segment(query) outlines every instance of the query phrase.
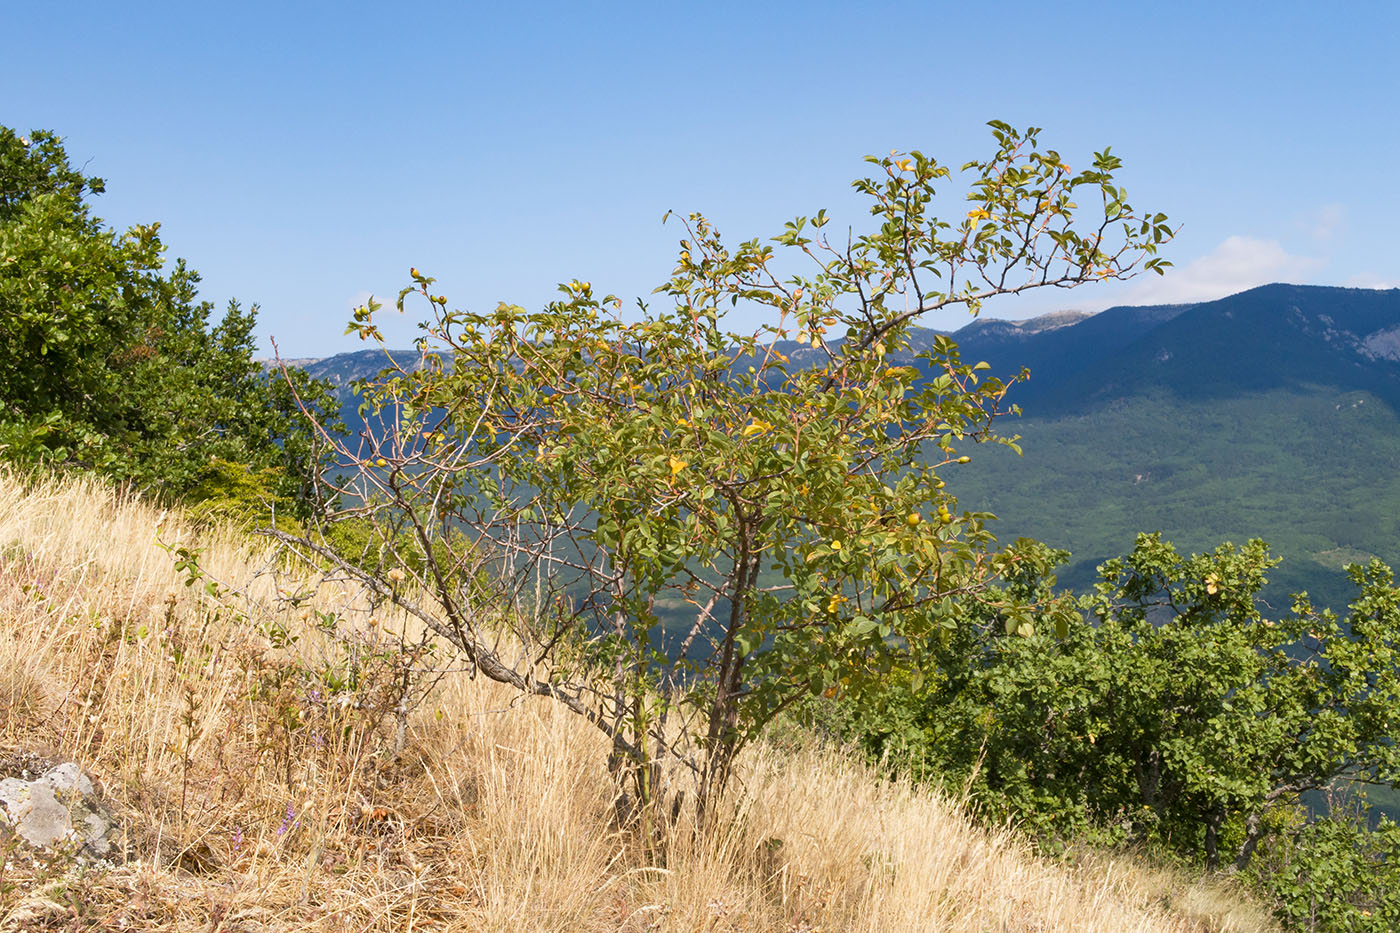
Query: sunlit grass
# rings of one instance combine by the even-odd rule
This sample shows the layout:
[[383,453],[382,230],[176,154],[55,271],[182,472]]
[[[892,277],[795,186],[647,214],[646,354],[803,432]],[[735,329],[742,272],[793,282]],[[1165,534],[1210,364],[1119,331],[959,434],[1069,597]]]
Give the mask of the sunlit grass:
[[[0,927],[107,930],[892,931],[1273,929],[1258,911],[1226,884],[1196,884],[1123,855],[1088,853],[1073,863],[1035,858],[1013,831],[976,828],[952,800],[877,775],[854,759],[809,742],[762,743],[746,754],[716,832],[698,838],[687,821],[647,841],[616,828],[605,744],[594,728],[547,699],[519,700],[504,688],[453,669],[416,703],[399,736],[391,706],[395,669],[376,654],[376,639],[406,623],[327,585],[297,607],[279,599],[262,554],[230,533],[200,538],[180,520],[86,482],[43,482],[26,491],[14,477],[0,473],[0,761],[22,754],[77,761],[97,779],[121,821],[123,853],[110,868],[83,868],[66,857],[34,861],[11,845],[0,881]],[[250,584],[244,594],[214,599],[174,570],[174,546],[198,546],[201,566],[220,580]],[[325,673],[344,670],[348,651],[356,654],[357,684],[338,688]],[[316,612],[336,615],[340,637],[329,635]]]

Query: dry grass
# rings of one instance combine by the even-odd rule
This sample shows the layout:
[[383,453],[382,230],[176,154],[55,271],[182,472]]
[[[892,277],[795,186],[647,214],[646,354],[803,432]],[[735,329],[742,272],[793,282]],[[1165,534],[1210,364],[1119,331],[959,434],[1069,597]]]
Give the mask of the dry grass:
[[[746,756],[718,832],[698,841],[682,828],[650,846],[614,828],[604,745],[590,726],[547,700],[517,701],[503,688],[453,672],[414,710],[401,745],[385,706],[395,672],[375,663],[371,637],[400,623],[386,615],[372,629],[346,596],[322,590],[309,605],[354,619],[365,639],[352,649],[324,634],[304,611],[277,607],[270,581],[254,584],[254,618],[242,617],[183,583],[168,552],[155,544],[156,512],[87,483],[49,483],[27,491],[0,472],[0,759],[23,752],[79,762],[98,779],[122,820],[125,852],[110,868],[83,867],[68,856],[38,862],[12,846],[0,875],[0,929],[192,930],[804,931],[1267,930],[1262,915],[1228,887],[1196,884],[1122,856],[1090,855],[1075,866],[1033,858],[1013,833],[978,830],[946,799],[877,776],[828,749],[759,747]],[[258,556],[227,536],[204,543],[203,565],[222,580],[251,580]],[[364,681],[341,701],[314,674],[345,659],[357,651]],[[293,647],[275,648],[263,628],[270,618],[300,638]],[[192,541],[192,531],[167,518],[162,539]]]

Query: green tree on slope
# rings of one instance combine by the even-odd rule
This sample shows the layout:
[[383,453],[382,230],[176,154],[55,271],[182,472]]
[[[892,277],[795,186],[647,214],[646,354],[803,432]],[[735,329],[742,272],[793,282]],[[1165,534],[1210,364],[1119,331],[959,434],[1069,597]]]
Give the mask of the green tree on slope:
[[331,412],[332,398],[327,388],[293,372],[294,391],[280,375],[270,379],[253,359],[255,311],[231,302],[222,318],[214,321],[212,304],[197,300],[198,275],[179,260],[166,272],[157,224],[135,226],[123,232],[108,229],[92,213],[88,199],[104,190],[104,182],[73,169],[58,136],[42,130],[24,136],[0,126],[0,357],[0,457],[16,461],[72,464],[134,483],[139,489],[180,497],[218,480],[209,464],[239,464],[241,469],[264,473],[272,493],[306,510],[311,502],[313,478],[325,458],[298,414],[294,393],[314,411]]
[[[1312,606],[1304,593],[1285,611],[1257,598],[1275,561],[1261,541],[1187,557],[1155,535],[1140,535],[1133,553],[1101,565],[1101,581],[1074,612],[1035,624],[1028,637],[1010,637],[990,603],[965,603],[965,624],[917,669],[929,673],[926,685],[910,687],[907,674],[876,696],[853,698],[853,718],[872,750],[956,786],[966,783],[990,812],[1015,818],[1049,839],[1089,832],[1113,840],[1151,841],[1203,859],[1212,868],[1224,863],[1244,871],[1261,844],[1299,829],[1292,817],[1305,794],[1361,784],[1395,785],[1400,772],[1400,592],[1389,569],[1377,561],[1347,569],[1357,592],[1345,617]],[[1022,600],[1047,600],[1055,578],[1026,572],[1010,583]]]
[[[728,243],[701,214],[686,218],[673,271],[631,322],[621,317],[621,302],[578,279],[561,286],[561,299],[535,312],[506,304],[486,312],[453,311],[416,269],[399,302],[413,296],[431,309],[420,366],[386,371],[367,394],[383,428],[340,451],[359,462],[351,516],[411,536],[422,559],[401,568],[411,586],[368,580],[381,594],[403,602],[488,676],[564,702],[608,734],[618,769],[635,777],[635,798],[653,800],[652,763],[670,749],[695,767],[700,811],[724,791],[736,753],[776,715],[803,697],[882,677],[897,644],[922,644],[956,621],[955,603],[984,598],[991,583],[1028,557],[995,547],[982,516],[960,511],[940,476],[968,460],[967,445],[990,439],[1008,387],[942,336],[929,349],[911,346],[910,324],[923,313],[1037,287],[1070,287],[1162,268],[1155,250],[1173,234],[1164,215],[1134,211],[1113,178],[1120,162],[1106,150],[1078,174],[1028,132],[994,122],[992,155],[955,170],[919,152],[870,159],[870,176],[853,183],[869,204],[868,228],[828,234],[826,212],[793,220],[772,242]],[[740,304],[765,316],[756,333],[735,333],[725,315]],[[960,178],[971,193],[941,217],[934,195]],[[358,311],[351,329],[377,339],[373,304]],[[508,657],[495,647],[505,624],[525,647]],[[444,563],[436,547],[451,528],[465,539]],[[922,348],[929,377],[907,363]],[[405,594],[432,592],[433,606],[415,603]]]

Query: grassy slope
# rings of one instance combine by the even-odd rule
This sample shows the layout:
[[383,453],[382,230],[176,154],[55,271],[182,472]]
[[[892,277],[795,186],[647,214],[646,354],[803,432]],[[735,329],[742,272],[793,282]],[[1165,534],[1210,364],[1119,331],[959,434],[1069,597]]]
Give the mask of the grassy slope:
[[[1088,854],[1076,867],[1034,859],[1012,833],[977,830],[948,800],[876,776],[851,760],[805,744],[764,744],[747,755],[720,831],[698,843],[682,827],[650,850],[613,828],[604,745],[588,725],[545,700],[520,703],[496,686],[450,671],[412,715],[401,746],[379,712],[373,664],[353,702],[334,703],[292,672],[333,665],[347,649],[316,628],[304,610],[280,608],[268,577],[253,578],[259,560],[228,537],[206,543],[203,565],[224,580],[248,582],[245,620],[181,582],[169,555],[154,544],[156,513],[86,484],[46,484],[26,492],[0,471],[0,762],[20,750],[84,763],[122,816],[127,854],[106,871],[79,871],[63,857],[46,864],[11,851],[0,872],[0,928],[187,930],[871,930],[1259,930],[1271,927],[1227,888],[1194,883],[1122,856]],[[403,620],[356,604],[352,595],[323,588],[309,605],[338,612],[366,658],[376,632],[393,631]],[[294,650],[275,650],[259,630],[273,620],[299,638]],[[193,533],[167,518],[162,538],[192,542]]]

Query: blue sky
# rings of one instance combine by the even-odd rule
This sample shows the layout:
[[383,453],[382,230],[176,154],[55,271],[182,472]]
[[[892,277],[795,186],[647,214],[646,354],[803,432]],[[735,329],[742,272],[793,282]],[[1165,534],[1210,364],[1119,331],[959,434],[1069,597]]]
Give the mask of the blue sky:
[[[6,66],[0,70],[0,124],[63,134],[72,158],[109,181],[96,211],[115,226],[159,220],[170,251],[203,272],[205,299],[259,304],[262,348],[275,336],[284,356],[321,356],[360,346],[341,333],[351,307],[369,294],[393,296],[413,265],[437,277],[453,305],[487,309],[502,299],[534,307],[552,298],[555,283],[577,277],[622,296],[646,295],[669,271],[679,228],[659,223],[666,210],[703,211],[733,240],[777,234],[785,220],[826,207],[839,223],[861,224],[865,212],[849,188],[865,154],[919,148],[955,165],[990,152],[987,119],[1044,127],[1043,141],[1077,166],[1107,144],[1126,161],[1121,177],[1135,206],[1165,211],[1184,228],[1167,255],[1177,266],[1167,278],[1023,297],[990,310],[1014,318],[1062,308],[1213,298],[1271,280],[1384,288],[1400,285],[1397,194],[1400,4],[1240,2],[1099,5],[1067,3],[714,3],[698,4],[72,3],[53,0],[6,5]],[[409,321],[387,321],[392,343],[407,343],[415,332]],[[926,321],[949,329],[966,322],[963,311]]]

